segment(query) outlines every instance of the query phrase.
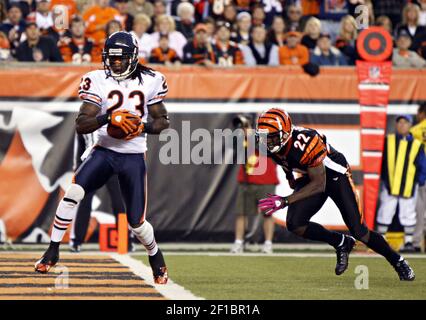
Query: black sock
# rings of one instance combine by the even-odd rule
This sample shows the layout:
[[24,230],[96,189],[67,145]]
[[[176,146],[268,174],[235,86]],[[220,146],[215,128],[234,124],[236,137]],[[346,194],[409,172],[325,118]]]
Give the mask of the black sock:
[[318,241],[325,242],[332,246],[336,248],[342,241],[344,235],[333,231],[329,231],[319,224],[313,222],[309,222],[308,226],[305,231],[303,237],[308,239]]
[[164,258],[160,249],[159,248],[157,252],[155,255],[151,256],[149,256],[149,262],[151,267],[154,271],[155,275],[156,274],[158,273],[160,268],[165,266],[165,263]]
[[51,241],[49,247],[53,248],[57,248],[55,249],[59,248],[60,244],[60,242],[57,242]]
[[366,245],[377,253],[383,256],[388,260],[391,265],[395,265],[399,260],[401,256],[392,249],[386,241],[379,233],[372,231],[370,231],[368,243],[367,241]]

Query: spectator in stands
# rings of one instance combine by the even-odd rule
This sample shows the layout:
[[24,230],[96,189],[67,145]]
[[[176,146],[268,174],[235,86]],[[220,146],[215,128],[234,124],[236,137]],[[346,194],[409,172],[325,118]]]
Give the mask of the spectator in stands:
[[155,46],[155,42],[151,35],[147,33],[147,31],[151,25],[151,20],[148,15],[144,14],[137,14],[134,19],[133,29],[132,33],[138,41],[139,51],[138,56],[141,63],[145,64],[148,62],[150,53]]
[[235,65],[244,64],[244,61],[242,53],[237,44],[231,41],[230,42],[231,30],[231,26],[228,22],[222,21],[218,21],[216,28],[216,38],[213,47],[214,52],[215,56],[215,63],[221,66],[228,67]]
[[106,38],[107,38],[111,35],[116,32],[121,31],[123,30],[123,26],[121,22],[116,20],[112,20],[107,23],[105,32],[106,34]]
[[424,26],[426,26],[426,0],[418,0],[418,3],[420,7],[419,25]]
[[416,51],[419,47],[422,41],[426,40],[426,27],[419,25],[420,9],[418,5],[412,3],[408,3],[403,9],[402,18],[402,24],[396,27],[396,36],[404,29],[411,38],[411,43],[410,50]]
[[53,20],[52,13],[50,10],[50,4],[51,6],[50,0],[36,0],[36,4],[35,21],[38,27],[43,34],[45,34],[49,28],[53,26]]
[[0,26],[7,18],[7,8],[5,0],[0,0]]
[[279,65],[278,51],[278,47],[274,44],[270,43],[266,41],[266,31],[265,27],[261,26],[254,26],[251,33],[251,40],[248,45],[240,46],[243,53],[245,64],[249,66],[264,65],[275,66]]
[[152,33],[159,30],[157,30],[158,23],[157,19],[160,17],[164,15],[166,15],[166,6],[163,0],[155,0],[154,3],[154,13],[152,17],[151,16],[152,23],[151,27],[148,31],[148,33]]
[[207,66],[211,66],[214,62],[215,59],[213,49],[208,37],[207,29],[206,25],[202,24],[197,24],[194,30],[194,39],[186,44],[183,50],[183,63],[188,64],[194,64]]
[[225,5],[222,17],[224,17],[220,20],[223,20],[227,22],[231,25],[231,32],[234,31],[236,31],[237,13],[235,6],[232,4],[228,4],[230,5]]
[[181,32],[175,30],[175,20],[170,16],[164,15],[157,18],[156,23],[157,21],[157,32],[153,33],[152,36],[155,42],[155,46],[159,48],[159,43],[160,35],[168,35],[169,45],[172,49],[176,51],[179,57],[182,57],[183,53],[183,48],[187,42],[186,38],[185,38]]
[[384,15],[389,17],[392,22],[392,26],[396,26],[400,23],[401,19],[401,13],[403,10],[403,6],[406,2],[407,1],[395,0],[374,0],[373,3],[374,10],[375,16],[379,16]]
[[346,58],[349,65],[354,65],[357,58],[356,44],[357,32],[357,25],[354,17],[350,16],[351,15],[347,15],[342,18],[340,28],[339,35],[336,40],[335,46],[339,49]]
[[268,40],[279,47],[283,46],[285,43],[285,29],[286,29],[285,25],[284,18],[280,16],[275,16],[273,20],[271,28],[268,33]]
[[128,11],[131,15],[135,16],[142,13],[148,16],[148,17],[152,17],[154,14],[154,8],[153,4],[149,1],[145,0],[131,0],[129,3]]
[[260,25],[264,25],[266,16],[264,10],[263,6],[259,4],[257,4],[252,7],[252,25],[255,26]]
[[4,33],[0,31],[0,61],[10,60],[8,59],[11,57],[10,52],[10,46],[9,41],[7,37]]
[[296,4],[292,4],[287,7],[287,12],[286,10],[287,16],[286,23],[286,31],[296,31],[301,32],[303,31],[302,20],[302,8]]
[[204,25],[205,24],[205,20],[211,17],[212,15],[212,8],[213,3],[211,3],[211,0],[194,0],[193,3],[195,7],[195,13],[196,21],[203,21]]
[[397,48],[394,49],[393,54],[392,60],[393,62],[393,66],[397,67],[408,68],[424,68],[426,65],[426,61],[415,52],[410,50],[409,49],[411,45],[411,37],[405,29],[401,29],[396,40]]
[[88,8],[86,12],[83,14],[83,18],[87,25],[86,28],[86,37],[91,38],[94,42],[95,45],[102,46],[105,40],[106,34],[105,32],[107,23],[112,20],[120,21],[121,19],[120,13],[114,8],[109,5],[109,0],[96,0],[96,4]]
[[285,2],[283,1],[282,1],[260,0],[263,5],[263,10],[265,14],[264,24],[268,29],[272,24],[273,20],[275,16],[282,16],[283,12],[283,7],[282,2]]
[[214,40],[216,28],[216,23],[215,21],[211,16],[203,21],[203,24],[206,26],[207,30],[207,35],[210,42],[211,42]]
[[9,9],[7,13],[7,18],[0,26],[0,31],[4,33],[8,38],[10,46],[12,56],[14,56],[16,48],[18,47],[20,43],[24,33],[26,24],[22,17],[22,12],[20,6],[17,4],[12,4]]
[[36,22],[31,22],[27,24],[25,33],[27,38],[25,41],[20,44],[16,51],[16,57],[18,61],[39,62],[45,61],[56,62],[62,62],[63,60],[59,50],[55,42],[51,38],[43,36],[40,36],[40,31],[37,26]]
[[311,62],[320,66],[340,66],[347,65],[346,59],[339,50],[331,45],[331,35],[323,33],[318,37],[317,44],[311,55],[310,62]]
[[380,26],[382,27],[390,33],[390,35],[393,35],[393,29],[392,22],[389,17],[385,16],[380,16],[376,19],[375,24],[376,26]]
[[185,37],[188,40],[192,39],[194,35],[193,30],[195,23],[194,15],[195,11],[194,6],[189,2],[181,2],[177,7],[177,13],[178,17],[176,23],[176,30],[182,33]]
[[304,30],[304,36],[302,37],[301,44],[305,46],[310,50],[314,50],[317,45],[317,41],[319,38],[321,31],[321,21],[314,17],[312,17],[307,20]]
[[161,34],[159,40],[159,47],[152,49],[149,60],[150,63],[155,63],[164,64],[167,66],[173,66],[180,65],[180,59],[176,51],[169,47],[169,40],[167,34]]
[[246,45],[249,43],[250,39],[251,20],[251,16],[250,13],[246,12],[240,12],[237,16],[237,29],[236,36],[233,37],[232,40],[241,45]]
[[93,42],[84,36],[85,32],[85,26],[84,22],[81,17],[76,16],[71,20],[70,27],[70,36],[63,45],[60,46],[60,50],[62,57],[65,62],[71,62],[75,64],[89,63],[93,60],[91,56],[93,47]]
[[[67,10],[67,21],[71,21],[74,16],[77,15],[78,11],[77,6],[77,1],[75,0],[51,0],[50,3],[50,8],[52,12],[53,15],[55,15],[55,12],[57,9],[54,8],[57,6],[65,6]],[[56,13],[60,13],[58,12],[56,12]],[[85,1],[87,0],[82,0]]]
[[6,7],[9,8],[13,5],[17,5],[20,9],[22,13],[22,18],[25,20],[29,13],[33,12],[35,9],[35,0],[5,0],[6,4]]
[[291,31],[286,34],[286,42],[287,44],[279,48],[279,61],[281,65],[298,65],[302,66],[309,62],[309,50],[305,46],[300,44],[300,40],[301,36],[299,32],[295,31]]
[[115,0],[114,5],[117,10],[120,14],[121,20],[120,19],[122,25],[126,31],[130,31],[132,30],[133,22],[134,19],[133,15],[129,13],[129,5],[128,0]]

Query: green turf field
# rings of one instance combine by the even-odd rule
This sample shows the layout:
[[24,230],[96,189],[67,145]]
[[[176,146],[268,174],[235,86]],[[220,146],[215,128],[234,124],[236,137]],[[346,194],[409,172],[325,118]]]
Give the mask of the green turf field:
[[[407,259],[416,272],[416,280],[412,282],[400,282],[394,269],[383,258],[361,257],[351,256],[349,269],[341,277],[334,274],[335,257],[294,257],[272,256],[224,256],[190,255],[178,256],[165,254],[170,276],[173,281],[189,290],[194,294],[209,299],[393,299],[426,299],[426,259]],[[359,290],[355,288],[355,282],[357,275],[354,268],[358,265],[364,265],[368,267],[368,285],[369,289]],[[139,257],[144,263],[148,264],[147,257]]]

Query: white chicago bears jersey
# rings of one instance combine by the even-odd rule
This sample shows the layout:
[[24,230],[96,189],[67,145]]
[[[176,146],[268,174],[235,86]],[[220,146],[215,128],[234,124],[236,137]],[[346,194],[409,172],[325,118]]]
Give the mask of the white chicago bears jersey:
[[[164,76],[159,72],[153,70],[153,75],[145,74],[141,74],[142,82],[141,84],[138,78],[132,79],[127,79],[119,82],[110,77],[106,78],[106,73],[102,70],[98,70],[87,73],[82,77],[79,89],[79,98],[84,101],[94,104],[100,108],[100,115],[117,110],[128,110],[136,113],[142,117],[142,122],[147,122],[149,106],[162,101],[165,97],[168,91],[167,83]],[[108,135],[107,130],[107,125],[98,129],[98,138],[97,145],[122,153],[144,153],[147,149],[145,134],[129,140],[116,139]]]

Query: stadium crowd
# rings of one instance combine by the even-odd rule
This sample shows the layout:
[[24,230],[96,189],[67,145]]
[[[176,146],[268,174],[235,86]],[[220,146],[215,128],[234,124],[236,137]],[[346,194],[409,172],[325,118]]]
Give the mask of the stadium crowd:
[[426,66],[426,0],[323,0],[195,0],[191,1],[177,0],[0,0],[0,60],[71,62],[76,63],[101,62],[102,47],[107,36],[118,30],[126,30],[134,34],[139,44],[139,57],[142,63],[159,63],[169,65],[189,64],[230,66],[235,65],[304,65],[310,62],[316,65],[354,65],[357,55],[355,43],[359,30],[355,13],[358,5],[366,5],[369,24],[382,26],[388,30],[394,38],[393,64],[397,67],[408,67],[421,68]]

